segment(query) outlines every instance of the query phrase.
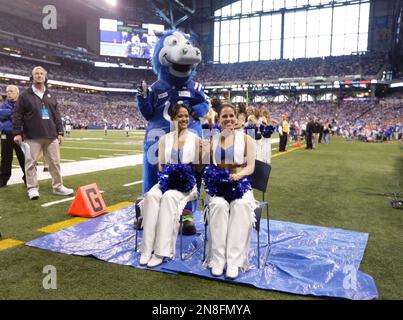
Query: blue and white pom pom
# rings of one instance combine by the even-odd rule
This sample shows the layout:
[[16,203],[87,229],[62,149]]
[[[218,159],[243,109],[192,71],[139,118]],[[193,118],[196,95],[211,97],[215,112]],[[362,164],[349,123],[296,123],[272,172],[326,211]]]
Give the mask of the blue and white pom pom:
[[246,177],[235,181],[230,179],[230,174],[229,170],[223,169],[212,165],[206,166],[203,176],[203,180],[206,187],[206,191],[211,197],[215,196],[224,197],[229,203],[237,199],[241,199],[247,191],[252,189],[249,179]]
[[275,130],[274,126],[270,125],[261,125],[260,130],[262,134],[263,137],[266,138],[270,138],[272,134],[273,134]]
[[191,165],[181,164],[172,164],[168,165],[164,165],[162,172],[158,174],[159,186],[160,190],[164,193],[168,190],[175,190],[186,193],[192,190],[196,182],[195,174],[193,169]]

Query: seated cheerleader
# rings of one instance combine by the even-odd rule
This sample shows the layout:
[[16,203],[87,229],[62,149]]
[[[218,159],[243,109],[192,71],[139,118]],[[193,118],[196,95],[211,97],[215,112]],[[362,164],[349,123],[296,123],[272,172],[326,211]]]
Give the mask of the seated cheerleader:
[[248,258],[251,233],[255,219],[254,212],[256,204],[248,177],[254,170],[256,152],[255,141],[241,130],[235,130],[237,120],[234,107],[229,104],[223,104],[218,114],[218,118],[222,131],[219,135],[214,136],[210,145],[213,164],[207,167],[203,176],[207,194],[206,201],[208,205],[209,250],[207,263],[213,276],[221,276],[226,266],[226,278],[235,279],[239,273],[239,269],[246,270],[248,266]]
[[176,104],[170,111],[170,115],[171,119],[175,125],[175,130],[162,136],[159,141],[158,150],[159,182],[150,189],[145,195],[142,209],[143,221],[143,235],[140,260],[140,264],[150,267],[155,267],[159,265],[163,262],[164,257],[170,258],[174,258],[175,254],[175,247],[176,239],[179,227],[179,218],[187,202],[197,199],[198,194],[196,186],[195,169],[195,164],[199,163],[199,146],[200,140],[196,135],[188,130],[189,120],[189,111],[183,104]]

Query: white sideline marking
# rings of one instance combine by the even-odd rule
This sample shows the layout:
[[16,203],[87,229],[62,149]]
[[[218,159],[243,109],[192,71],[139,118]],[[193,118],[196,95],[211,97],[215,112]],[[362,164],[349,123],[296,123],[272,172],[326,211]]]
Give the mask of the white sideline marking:
[[126,156],[128,154],[114,154],[112,155],[119,156]]
[[100,158],[111,158],[114,156],[112,155],[99,155]]
[[134,150],[126,149],[128,150],[118,149],[113,149],[95,148],[77,147],[72,147],[62,146],[61,149],[70,149],[85,150],[89,150],[106,151],[124,152],[129,152]]
[[64,159],[59,159],[62,161],[70,162],[74,162],[78,160]]
[[80,157],[80,159],[91,160],[97,159],[98,158],[90,157]]
[[[47,207],[57,204],[70,201],[74,199],[76,197],[70,197],[68,198],[67,198],[60,200],[46,203],[41,205],[41,207]],[[101,189],[100,193],[104,193],[103,189],[102,191]]]
[[[71,162],[61,162],[61,171],[63,177],[107,170],[139,165],[143,163],[143,154],[137,154],[135,155],[129,155],[122,157],[103,158],[103,159],[86,160]],[[12,169],[12,175],[9,181],[9,185],[23,183],[22,178],[23,173],[20,169],[14,168],[16,169]],[[38,180],[44,180],[52,178],[48,172],[43,173],[43,166],[37,166],[37,176]],[[102,175],[100,175],[100,179],[102,179]]]
[[142,180],[138,181],[136,181],[131,183],[125,184],[122,186],[126,187],[134,185],[140,184],[144,181]]

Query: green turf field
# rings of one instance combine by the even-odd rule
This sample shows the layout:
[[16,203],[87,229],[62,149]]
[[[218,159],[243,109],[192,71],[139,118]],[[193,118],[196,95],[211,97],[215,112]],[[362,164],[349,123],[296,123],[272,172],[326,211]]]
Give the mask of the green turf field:
[[[389,181],[403,180],[403,145],[398,143],[369,144],[360,142],[347,142],[342,139],[332,139],[330,145],[321,145],[315,150],[302,149],[273,158],[269,190],[271,218],[299,223],[346,229],[369,233],[369,241],[360,270],[374,277],[381,299],[403,299],[403,242],[402,238],[403,222],[403,211],[390,208],[386,194]],[[67,256],[21,245],[0,252],[0,299],[229,299],[312,299],[316,298],[263,290],[184,275],[171,275],[112,264],[87,257]],[[4,239],[10,238],[26,242],[45,235],[36,229],[70,218],[65,214],[71,202],[66,202],[43,209],[40,204],[61,199],[51,193],[50,180],[40,181],[41,197],[38,201],[29,201],[24,187],[20,184],[0,189],[0,229]],[[62,148],[62,160],[85,160],[81,157],[96,158],[141,153],[143,132],[131,132],[127,139],[123,131],[109,131],[108,136],[104,136],[103,131],[73,131],[71,138],[67,138]],[[141,166],[135,166],[63,178],[67,187],[76,187],[94,182],[105,192],[103,196],[107,206],[126,201],[134,201],[141,191],[141,184],[124,188],[124,184],[141,180]],[[45,275],[41,272],[46,264],[57,267],[57,290],[45,290],[41,284]]]

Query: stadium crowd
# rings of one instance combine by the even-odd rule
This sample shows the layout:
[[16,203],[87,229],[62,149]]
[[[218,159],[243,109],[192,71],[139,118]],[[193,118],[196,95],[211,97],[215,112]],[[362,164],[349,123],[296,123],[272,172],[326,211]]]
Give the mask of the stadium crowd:
[[[10,19],[9,15],[3,12],[0,12],[0,30],[8,32],[14,34],[27,36],[32,38],[64,45],[75,48],[80,47],[85,48],[86,46],[85,41],[86,40],[76,34],[71,33],[69,29],[65,27],[58,25],[58,30],[50,29],[45,32],[42,24],[31,21],[32,20],[25,19],[15,16],[11,19]],[[64,35],[61,37],[60,35]]]
[[378,53],[369,53],[362,55],[354,55],[319,58],[305,58],[290,60],[286,59],[282,60],[260,61],[254,61],[230,64],[207,64],[198,68],[196,79],[202,83],[212,83],[242,81],[252,82],[262,80],[269,80],[283,78],[288,78],[320,76],[336,76],[343,77],[349,75],[376,75],[387,60],[386,54]]
[[[244,83],[271,80],[277,80],[283,78],[294,78],[324,76],[334,76],[343,77],[349,75],[376,75],[386,62],[386,57],[382,54],[375,53],[371,54],[332,57],[285,60],[261,61],[246,62],[234,64],[207,64],[199,66],[196,73],[195,80],[204,84],[223,83],[227,82],[238,83]],[[150,69],[101,68],[94,68],[91,64],[59,60],[56,64],[46,65],[50,79],[86,83],[97,82],[100,86],[112,82],[139,84],[143,79],[148,83],[153,83],[157,78]],[[26,75],[26,70],[30,70],[39,62],[6,57],[0,57],[0,71],[22,75]]]

